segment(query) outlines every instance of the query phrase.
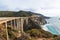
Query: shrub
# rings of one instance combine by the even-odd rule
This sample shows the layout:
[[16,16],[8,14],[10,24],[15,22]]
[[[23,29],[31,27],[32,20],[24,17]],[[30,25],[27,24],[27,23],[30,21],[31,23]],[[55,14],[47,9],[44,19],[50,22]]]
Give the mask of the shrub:
[[41,32],[37,29],[33,29],[31,30],[25,31],[31,35],[29,36],[36,37],[40,37]]
[[55,37],[55,39],[53,40],[60,40],[60,37]]
[[[17,37],[14,35],[14,34],[18,32],[17,30],[13,29],[12,28],[8,26],[7,28],[8,30],[8,34],[10,39],[13,40]],[[13,34],[13,32],[14,32],[14,33]]]

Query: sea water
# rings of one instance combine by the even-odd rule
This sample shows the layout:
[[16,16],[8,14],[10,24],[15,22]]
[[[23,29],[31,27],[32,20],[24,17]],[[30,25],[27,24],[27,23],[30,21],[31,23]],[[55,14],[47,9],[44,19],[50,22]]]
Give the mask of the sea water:
[[53,34],[60,35],[60,22],[59,18],[53,18],[45,20],[47,21],[47,25],[46,23],[43,27],[43,29],[52,33]]

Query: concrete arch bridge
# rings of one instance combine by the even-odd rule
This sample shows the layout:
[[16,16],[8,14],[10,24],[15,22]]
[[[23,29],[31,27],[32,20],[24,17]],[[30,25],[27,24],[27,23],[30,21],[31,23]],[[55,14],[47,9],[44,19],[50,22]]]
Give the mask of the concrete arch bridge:
[[[37,17],[0,17],[0,25],[2,25],[3,24],[6,28],[6,30],[7,40],[9,40],[8,36],[9,38],[7,29],[8,25],[9,25],[13,28],[17,29],[19,32],[19,36],[21,36],[20,32],[21,33],[23,33],[23,24],[25,19],[27,25],[28,23],[28,19],[31,18],[33,19],[34,18],[39,18]],[[34,19],[34,20],[35,20],[36,19]]]

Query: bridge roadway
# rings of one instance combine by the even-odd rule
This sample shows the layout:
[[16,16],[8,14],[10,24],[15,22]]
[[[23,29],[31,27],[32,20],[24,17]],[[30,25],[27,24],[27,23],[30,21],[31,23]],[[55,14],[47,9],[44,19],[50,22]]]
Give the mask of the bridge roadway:
[[13,20],[22,18],[24,17],[0,17],[0,24]]

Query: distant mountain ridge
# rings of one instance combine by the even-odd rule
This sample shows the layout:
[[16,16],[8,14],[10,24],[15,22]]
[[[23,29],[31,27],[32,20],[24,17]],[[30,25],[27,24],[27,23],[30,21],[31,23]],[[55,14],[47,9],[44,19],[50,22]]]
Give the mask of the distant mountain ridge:
[[0,17],[15,17],[26,16],[37,15],[41,16],[41,17],[49,19],[51,17],[47,17],[41,14],[36,13],[28,11],[17,11],[19,12],[11,11],[0,11]]
[[41,16],[44,18],[48,19],[51,18],[38,13],[33,13],[33,14]]

